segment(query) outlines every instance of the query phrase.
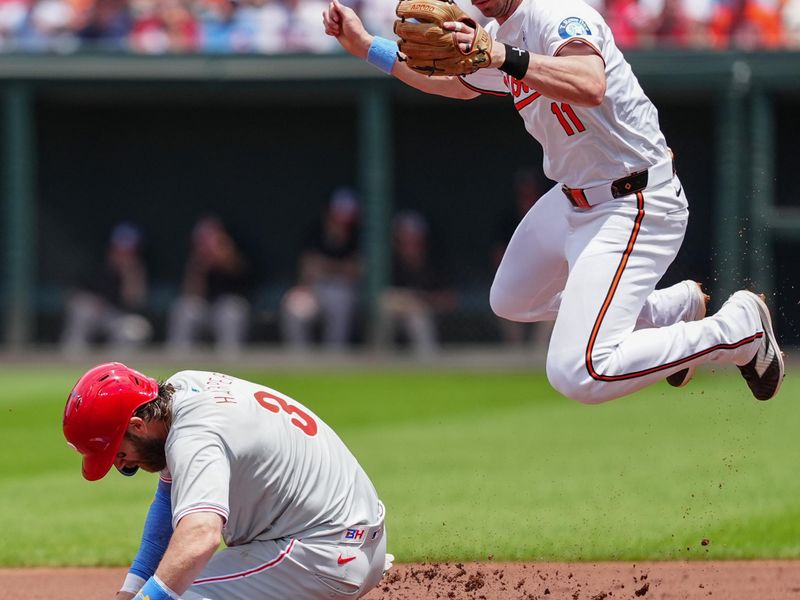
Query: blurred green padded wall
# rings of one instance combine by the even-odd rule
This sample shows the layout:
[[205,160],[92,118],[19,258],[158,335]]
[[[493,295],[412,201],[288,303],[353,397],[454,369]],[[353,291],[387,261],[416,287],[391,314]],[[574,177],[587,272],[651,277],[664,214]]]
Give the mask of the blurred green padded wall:
[[[530,167],[541,177],[541,149],[527,134],[509,98],[482,98],[469,102],[439,99],[409,89],[348,57],[157,58],[141,57],[1,57],[0,92],[4,99],[0,129],[3,169],[0,337],[14,347],[57,340],[65,292],[101,258],[111,228],[120,221],[131,221],[143,228],[155,312],[162,312],[178,288],[194,221],[203,214],[215,213],[225,221],[254,264],[254,287],[264,310],[272,310],[281,290],[293,281],[302,244],[336,188],[347,184],[360,190],[370,235],[364,236],[372,270],[366,285],[379,286],[386,280],[388,218],[396,209],[417,208],[429,219],[437,262],[461,294],[464,314],[473,315],[449,332],[453,341],[478,342],[494,340],[487,295],[494,269],[490,257],[502,218],[511,210],[514,174]],[[645,89],[659,108],[662,127],[673,150],[690,201],[691,219],[684,246],[663,282],[693,277],[715,292],[717,305],[731,290],[749,283],[775,293],[781,331],[786,343],[800,343],[796,215],[800,202],[796,172],[800,163],[800,54],[704,54],[641,52],[628,55]],[[262,342],[274,341],[275,330],[264,330]]]

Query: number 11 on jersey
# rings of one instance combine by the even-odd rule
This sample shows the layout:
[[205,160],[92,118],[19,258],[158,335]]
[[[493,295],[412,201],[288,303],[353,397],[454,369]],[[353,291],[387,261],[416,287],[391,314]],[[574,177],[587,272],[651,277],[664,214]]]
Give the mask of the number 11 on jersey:
[[565,103],[559,104],[554,101],[551,105],[551,110],[556,117],[568,136],[572,136],[576,133],[583,133],[586,129],[586,128],[569,104]]

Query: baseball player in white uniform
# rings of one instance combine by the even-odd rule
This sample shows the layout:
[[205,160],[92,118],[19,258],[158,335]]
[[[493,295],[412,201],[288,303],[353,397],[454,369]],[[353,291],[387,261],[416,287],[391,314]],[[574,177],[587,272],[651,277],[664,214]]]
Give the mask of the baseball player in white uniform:
[[[697,366],[710,362],[737,364],[756,398],[766,401],[778,392],[785,370],[767,307],[761,297],[748,291],[735,292],[714,316],[706,318],[706,298],[697,282],[686,281],[662,290],[655,289],[682,244],[688,219],[687,200],[658,121],[657,110],[644,93],[601,15],[582,0],[472,0],[473,5],[491,20],[485,29],[492,39],[489,66],[467,76],[426,76],[397,59],[397,43],[368,34],[354,11],[334,0],[323,14],[324,29],[347,50],[407,84],[428,93],[466,100],[482,95],[510,96],[528,131],[544,148],[544,173],[558,184],[541,197],[518,225],[498,269],[490,293],[491,308],[499,317],[522,322],[555,320],[546,366],[550,383],[565,396],[586,403],[598,403],[623,396],[665,378],[676,387],[688,382]],[[455,21],[444,23],[464,52],[474,40],[474,30],[466,22]]]
[[[359,598],[376,586],[393,557],[385,552],[384,509],[369,478],[338,436],[314,413],[295,400],[271,388],[218,373],[183,370],[162,383],[116,362],[94,367],[81,377],[67,400],[62,428],[69,443],[83,455],[83,476],[90,481],[103,477],[113,466],[130,476],[139,468],[161,474],[158,488],[146,521],[140,549],[116,599],[264,600]],[[217,551],[222,538],[228,548]]]

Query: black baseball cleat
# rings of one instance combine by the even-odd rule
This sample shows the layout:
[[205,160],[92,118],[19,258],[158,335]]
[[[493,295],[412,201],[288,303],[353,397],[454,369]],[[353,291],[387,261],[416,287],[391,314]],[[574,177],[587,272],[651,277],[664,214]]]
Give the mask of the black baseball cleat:
[[[690,285],[693,292],[691,300],[694,305],[694,311],[692,317],[687,321],[696,321],[705,318],[707,311],[707,304],[710,298],[702,289],[702,284],[689,280],[684,283]],[[667,377],[666,380],[672,387],[683,387],[691,380],[694,375],[696,368],[692,366],[681,370]]]
[[765,303],[763,294],[757,294],[747,291],[738,291],[732,296],[738,296],[744,301],[754,303],[757,308],[763,330],[763,336],[758,340],[759,346],[755,355],[751,361],[745,365],[738,367],[755,398],[762,401],[772,399],[778,392],[784,378],[785,371],[783,355],[778,345],[768,308]]

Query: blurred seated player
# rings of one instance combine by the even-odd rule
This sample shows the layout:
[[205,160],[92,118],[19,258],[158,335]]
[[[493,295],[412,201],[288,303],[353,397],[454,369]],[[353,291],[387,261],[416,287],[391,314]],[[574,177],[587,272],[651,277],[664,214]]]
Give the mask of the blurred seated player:
[[315,327],[320,324],[322,328],[322,344],[327,349],[333,351],[345,348],[352,338],[354,313],[358,300],[360,269],[359,236],[359,214],[357,201],[354,192],[348,188],[339,188],[333,194],[322,222],[313,229],[299,260],[299,273],[297,285],[288,290],[281,302],[281,314],[282,328],[287,342],[294,350],[307,350],[311,344]]
[[[68,443],[82,455],[82,476],[91,482],[103,478],[113,466],[124,475],[134,475],[138,469],[160,474],[154,500],[150,506],[138,552],[115,600],[202,600],[355,599],[374,589],[394,558],[385,551],[384,508],[370,479],[339,437],[316,415],[297,401],[269,387],[214,372],[180,371],[161,383],[120,363],[106,363],[90,369],[80,378],[67,399],[62,428]],[[227,548],[217,551],[222,538]]]
[[147,272],[141,253],[142,236],[138,228],[128,223],[121,223],[112,230],[103,264],[72,293],[67,302],[64,328],[61,339],[62,350],[67,356],[85,353],[93,341],[104,339],[111,343],[118,352],[139,347],[152,336],[152,328],[148,320],[141,315],[147,299]]
[[454,292],[444,287],[442,278],[431,264],[430,257],[428,224],[422,215],[414,211],[405,211],[397,214],[393,221],[391,285],[381,293],[379,303],[379,315],[376,338],[379,347],[387,347],[394,342],[398,327],[409,344],[413,353],[423,356],[431,355],[439,349],[435,318],[437,312],[453,309],[457,301]]
[[199,219],[192,232],[191,249],[185,272],[182,293],[170,310],[167,337],[167,346],[171,351],[179,353],[191,350],[203,333],[210,332],[214,338],[216,350],[222,353],[239,353],[244,342],[249,318],[250,305],[246,295],[249,271],[247,263],[223,224],[217,217],[210,216]]
[[[523,218],[533,206],[544,191],[544,187],[535,173],[529,169],[520,169],[515,173],[513,181],[513,207],[504,213],[498,224],[491,252],[492,268],[496,270],[501,262],[509,241]],[[553,327],[553,322],[540,322],[532,323],[513,321],[497,317],[503,342],[513,347],[522,348],[527,344],[531,350],[538,352],[546,352],[548,340]]]

